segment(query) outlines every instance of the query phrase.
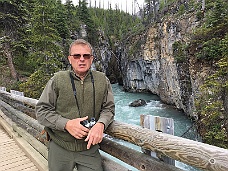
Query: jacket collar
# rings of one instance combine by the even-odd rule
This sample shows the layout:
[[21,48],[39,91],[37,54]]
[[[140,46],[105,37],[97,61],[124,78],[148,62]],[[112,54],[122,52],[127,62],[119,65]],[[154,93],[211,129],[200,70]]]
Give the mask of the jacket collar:
[[[72,74],[72,76],[76,79],[81,80],[81,78],[76,74],[72,68],[71,66],[70,70],[70,74]],[[84,78],[84,80],[88,77],[91,75],[89,73],[92,71],[89,69],[85,75]]]

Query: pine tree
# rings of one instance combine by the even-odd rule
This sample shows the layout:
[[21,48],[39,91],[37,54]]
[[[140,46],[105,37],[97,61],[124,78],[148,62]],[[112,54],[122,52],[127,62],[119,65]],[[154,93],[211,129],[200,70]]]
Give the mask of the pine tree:
[[72,39],[77,39],[77,33],[80,29],[80,22],[77,16],[76,15],[76,8],[73,4],[71,0],[66,0],[65,6],[66,12],[66,21],[68,28],[70,32],[70,35]]
[[[23,35],[22,31],[25,26],[27,22],[26,15],[27,15],[27,11],[25,10],[25,6],[26,2],[23,0],[14,0],[10,1],[1,1],[0,4],[0,37],[1,47],[0,47],[6,60],[10,70],[12,78],[16,80],[19,80],[18,74],[15,68],[14,61],[14,59],[18,57],[20,54],[20,52],[24,51],[24,46],[22,41],[21,40],[23,36]],[[19,52],[16,50],[20,49],[20,51]]]
[[69,34],[69,30],[67,24],[67,14],[65,6],[61,3],[61,0],[57,0],[56,5],[54,8],[54,15],[55,27],[57,31],[62,39],[66,39],[70,37]]
[[53,14],[55,14],[55,7],[56,3],[55,0],[44,0],[40,1],[36,1],[34,5],[34,10],[32,11],[31,32],[30,37],[31,45],[32,45],[30,50],[31,52],[31,60],[37,61],[36,62],[36,69],[41,69],[45,71],[47,73],[52,73],[59,69],[59,65],[60,65],[59,61],[62,56],[63,56],[61,46],[59,45],[60,39],[61,41],[60,36],[58,32],[55,27],[55,19]]
[[87,7],[87,3],[86,0],[80,1],[82,0],[79,0],[79,5],[77,9],[77,16],[78,16],[80,20],[82,25],[85,24],[86,26],[87,31],[88,35],[87,34],[88,40],[91,44],[95,46],[97,43],[97,33],[95,24],[91,18],[89,11]]
[[32,9],[31,14],[30,33],[29,38],[31,46],[29,50],[30,54],[28,59],[30,63],[34,66],[35,71],[29,78],[26,82],[20,85],[20,91],[24,92],[26,96],[36,98],[38,98],[47,82],[48,79],[57,71],[62,67],[60,62],[63,57],[63,51],[60,43],[61,39],[59,34],[55,27],[55,17],[54,17],[56,2],[55,0],[41,0],[39,1],[35,1],[34,6]]
[[61,0],[57,0],[56,5],[54,8],[54,26],[62,40],[61,42],[61,46],[64,47],[64,55],[67,56],[68,54],[69,45],[67,40],[70,38],[70,32],[69,27],[67,23],[68,19],[67,18],[67,12],[66,8],[61,2]]

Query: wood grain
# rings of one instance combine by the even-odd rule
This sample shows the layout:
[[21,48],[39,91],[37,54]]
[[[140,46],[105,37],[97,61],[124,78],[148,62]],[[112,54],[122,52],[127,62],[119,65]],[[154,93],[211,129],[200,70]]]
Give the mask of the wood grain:
[[171,135],[150,130],[145,128],[141,128],[140,126],[123,123],[116,121],[114,121],[109,127],[106,131],[106,133],[117,138],[122,139],[135,144],[144,148],[152,151],[159,152],[169,157],[182,162],[198,168],[209,170],[222,171],[228,171],[228,150],[203,143]]

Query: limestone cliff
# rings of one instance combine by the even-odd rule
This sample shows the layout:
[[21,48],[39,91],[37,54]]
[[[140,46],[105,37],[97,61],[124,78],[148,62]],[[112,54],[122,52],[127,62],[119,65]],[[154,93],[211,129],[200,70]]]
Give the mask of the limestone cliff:
[[128,40],[125,41],[129,43],[122,49],[121,58],[121,65],[123,76],[123,85],[126,90],[131,91],[149,91],[159,96],[161,100],[168,104],[174,105],[179,109],[183,109],[185,113],[193,117],[198,117],[194,115],[194,98],[198,91],[199,87],[202,83],[202,80],[206,71],[202,72],[202,71],[195,72],[193,60],[178,63],[174,58],[173,51],[173,44],[179,41],[183,44],[189,42],[189,35],[192,34],[198,23],[195,14],[191,13],[192,14],[184,15],[178,18],[174,15],[164,18],[161,22],[157,23],[150,27],[148,29],[145,34],[139,35]]
[[[198,20],[200,11],[194,10],[194,7],[190,5],[190,0],[188,5],[185,0],[181,0],[160,12],[157,22],[151,22],[144,31],[138,34],[128,34],[124,40],[115,44],[115,49],[108,44],[104,36],[101,36],[100,44],[96,54],[100,54],[103,64],[100,66],[105,73],[111,78],[115,78],[120,74],[122,78],[122,83],[125,90],[135,92],[148,91],[159,96],[163,102],[170,104],[184,111],[188,115],[196,119],[199,117],[195,113],[195,100],[200,93],[199,87],[204,83],[206,78],[214,72],[213,65],[209,64],[205,61],[198,61],[193,53],[196,53],[196,49],[201,47],[186,48],[182,47],[188,45],[193,34],[197,27],[201,25],[202,20]],[[184,6],[187,12],[180,14],[179,9]],[[115,82],[120,79],[116,79],[111,82]],[[110,61],[115,59],[115,62]],[[186,51],[187,48],[190,51]],[[118,68],[120,72],[117,72]]]

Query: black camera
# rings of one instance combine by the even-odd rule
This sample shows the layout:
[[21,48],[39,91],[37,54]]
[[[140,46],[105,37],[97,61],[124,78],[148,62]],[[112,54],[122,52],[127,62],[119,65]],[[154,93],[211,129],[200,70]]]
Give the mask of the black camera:
[[89,128],[89,129],[93,127],[96,123],[95,118],[93,117],[89,120],[91,121],[85,120],[80,122],[80,124],[87,128]]

